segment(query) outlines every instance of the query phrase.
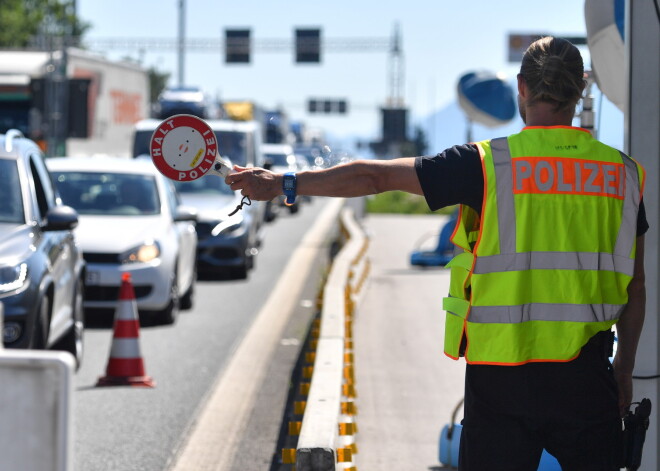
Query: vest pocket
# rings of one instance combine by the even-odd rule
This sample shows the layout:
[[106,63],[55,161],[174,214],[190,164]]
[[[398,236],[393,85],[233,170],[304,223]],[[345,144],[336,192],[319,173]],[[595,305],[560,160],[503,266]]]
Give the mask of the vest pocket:
[[461,345],[465,323],[465,318],[469,308],[469,302],[459,298],[451,297],[443,298],[443,308],[446,312],[444,340],[444,353],[452,358],[457,359],[462,356]]

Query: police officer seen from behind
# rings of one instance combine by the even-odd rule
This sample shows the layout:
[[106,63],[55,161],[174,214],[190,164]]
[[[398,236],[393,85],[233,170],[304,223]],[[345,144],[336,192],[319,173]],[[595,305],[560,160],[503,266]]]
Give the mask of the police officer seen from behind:
[[[452,261],[450,291],[443,303],[446,313],[444,350],[447,356],[467,361],[464,412],[459,469],[470,471],[536,471],[544,448],[556,457],[565,471],[618,470],[622,415],[632,400],[632,374],[645,311],[644,234],[648,228],[642,201],[644,169],[626,155],[594,139],[589,132],[571,125],[585,86],[583,64],[579,50],[566,40],[546,36],[532,44],[524,55],[518,79],[519,110],[527,127],[507,137],[452,147],[435,156],[356,161],[326,169],[302,172],[284,178],[265,169],[236,167],[226,182],[252,199],[268,201],[281,194],[350,197],[400,190],[424,196],[432,210],[460,203],[459,223],[452,242],[465,250]],[[613,366],[610,361],[615,323],[618,340]]]

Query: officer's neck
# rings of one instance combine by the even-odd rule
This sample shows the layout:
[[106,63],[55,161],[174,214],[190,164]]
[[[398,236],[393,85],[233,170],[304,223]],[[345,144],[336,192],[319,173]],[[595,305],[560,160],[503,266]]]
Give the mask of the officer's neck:
[[575,107],[571,107],[567,110],[559,111],[556,110],[556,105],[552,103],[542,102],[536,102],[531,106],[527,106],[525,112],[526,118],[525,122],[526,126],[571,126],[575,111]]

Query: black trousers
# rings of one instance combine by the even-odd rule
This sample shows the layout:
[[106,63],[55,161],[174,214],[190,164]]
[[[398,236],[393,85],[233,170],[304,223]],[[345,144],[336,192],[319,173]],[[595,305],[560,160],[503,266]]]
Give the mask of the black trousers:
[[603,471],[618,470],[621,443],[622,423],[618,411],[618,393],[607,351],[612,342],[611,332],[602,332],[592,338],[574,361],[559,363],[532,363],[516,366],[467,365],[463,425],[459,457],[459,471],[536,471],[544,448],[558,459],[563,471]]

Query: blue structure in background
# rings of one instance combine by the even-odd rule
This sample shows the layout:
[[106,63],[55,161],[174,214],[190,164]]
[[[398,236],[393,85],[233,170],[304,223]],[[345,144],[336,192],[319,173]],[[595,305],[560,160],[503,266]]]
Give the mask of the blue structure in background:
[[445,266],[453,257],[453,253],[454,247],[450,240],[452,234],[458,218],[458,211],[455,211],[441,229],[436,247],[432,250],[424,251],[420,250],[416,250],[411,253],[410,259],[410,263],[415,266]]
[[[455,423],[450,425],[445,425],[442,429],[439,446],[439,460],[443,465],[455,468],[458,468],[458,460],[460,444],[460,439],[462,431],[462,425]],[[537,471],[563,471],[556,458],[545,450],[543,451]]]
[[512,120],[516,115],[517,107],[513,89],[504,79],[497,75],[486,71],[464,73],[459,80],[457,87],[459,104],[470,120],[491,127],[501,126]]

